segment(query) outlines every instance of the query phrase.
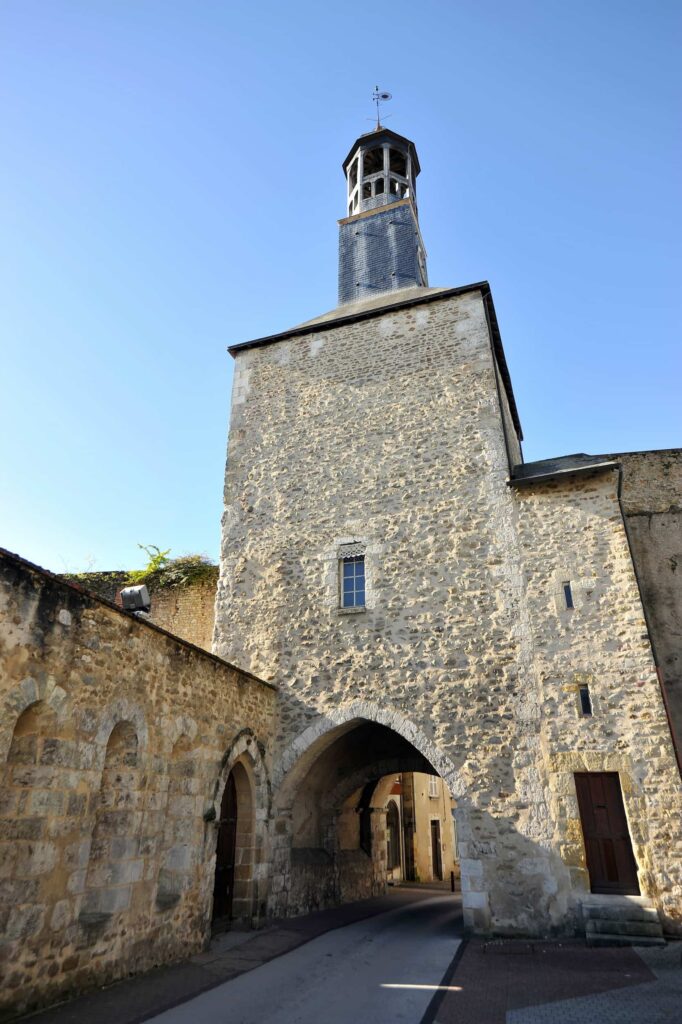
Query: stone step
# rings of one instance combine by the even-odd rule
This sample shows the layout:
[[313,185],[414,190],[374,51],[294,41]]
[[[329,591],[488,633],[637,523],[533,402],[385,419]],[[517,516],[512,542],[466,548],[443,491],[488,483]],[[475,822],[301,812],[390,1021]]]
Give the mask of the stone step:
[[617,934],[627,936],[636,936],[663,937],[663,932],[659,919],[648,921],[634,921],[589,919],[586,923],[586,934]]
[[627,905],[621,904],[616,905],[582,904],[582,911],[583,917],[586,921],[594,919],[603,920],[626,921],[659,922],[658,912],[655,907],[649,907],[636,904]]
[[642,936],[633,936],[617,934],[599,933],[586,934],[587,945],[591,947],[620,946],[665,946],[666,944],[664,937]]

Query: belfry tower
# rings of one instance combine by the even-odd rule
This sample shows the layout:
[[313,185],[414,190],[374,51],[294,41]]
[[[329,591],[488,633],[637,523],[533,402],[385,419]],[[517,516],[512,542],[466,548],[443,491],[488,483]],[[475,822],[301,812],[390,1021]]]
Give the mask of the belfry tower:
[[353,145],[343,165],[347,183],[347,204],[348,216],[339,221],[339,305],[350,303],[408,287],[427,286],[426,255],[419,227],[416,194],[416,179],[421,171],[414,143],[382,126],[373,132],[360,136]]
[[[574,456],[525,464],[521,428],[489,284],[483,281],[450,287],[429,287],[415,194],[420,165],[412,141],[379,126],[356,140],[343,164],[347,185],[346,216],[340,221],[339,306],[301,325],[229,346],[235,364],[213,652],[277,685],[276,736],[267,754],[272,783],[268,805],[270,846],[258,867],[269,880],[268,914],[283,917],[382,892],[388,871],[387,801],[397,773],[440,774],[454,799],[465,925],[483,934],[575,934],[592,893],[656,896],[670,926],[682,931],[682,868],[669,857],[671,835],[679,842],[682,798],[668,729],[619,504],[617,462],[611,457]],[[611,876],[584,851],[606,786],[614,815],[604,842],[618,842],[621,859]],[[406,852],[411,841],[409,800],[401,811]],[[596,714],[586,714],[583,701],[592,692]],[[431,834],[432,863],[437,863],[438,839]]]

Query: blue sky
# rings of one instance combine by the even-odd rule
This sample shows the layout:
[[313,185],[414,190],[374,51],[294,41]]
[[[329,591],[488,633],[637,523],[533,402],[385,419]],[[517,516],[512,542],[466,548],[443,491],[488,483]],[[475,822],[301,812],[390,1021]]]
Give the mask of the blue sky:
[[369,129],[374,84],[394,93],[387,126],[415,140],[421,160],[420,211],[431,284],[451,286],[490,280],[525,435],[526,460],[579,451],[595,453],[681,446],[679,314],[682,220],[679,185],[682,6],[679,1],[427,0],[386,4],[231,3],[226,0],[5,0],[0,6],[0,288],[4,382],[0,427],[0,544],[57,572],[141,565],[137,542],[217,557],[232,367],[226,345],[284,329],[336,305],[337,218],[344,215],[345,193],[340,163],[357,135]]

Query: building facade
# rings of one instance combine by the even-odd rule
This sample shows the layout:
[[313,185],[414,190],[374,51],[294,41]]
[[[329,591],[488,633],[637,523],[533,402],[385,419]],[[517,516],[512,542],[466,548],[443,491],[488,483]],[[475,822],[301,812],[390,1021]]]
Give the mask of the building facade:
[[[275,744],[273,880],[271,907],[284,914],[374,889],[356,856],[363,838],[347,829],[347,809],[392,766],[440,773],[455,799],[465,921],[474,930],[532,934],[574,931],[590,891],[652,900],[670,931],[681,926],[682,864],[672,851],[682,838],[680,776],[620,500],[622,470],[618,458],[576,456],[533,465],[522,463],[520,425],[489,287],[429,288],[424,275],[400,288],[399,267],[419,266],[423,253],[410,174],[397,192],[390,174],[395,149],[408,169],[418,167],[412,143],[384,130],[359,138],[347,160],[349,215],[340,222],[340,305],[330,313],[284,333],[231,347],[235,369],[214,649],[279,686],[280,708]],[[607,801],[608,834],[593,835],[599,801]],[[414,225],[411,238],[399,227],[407,209]]]
[[[108,573],[98,597],[0,550],[0,957],[2,1010],[9,1016],[200,950],[215,928],[301,913],[384,892],[388,883],[460,874],[465,925],[482,934],[542,935],[588,933],[595,898],[611,920],[634,907],[649,931],[682,934],[682,794],[672,722],[682,723],[681,451],[569,457],[524,464],[519,420],[489,286],[484,282],[453,288],[429,288],[416,202],[417,153],[410,140],[384,129],[358,138],[345,162],[347,214],[339,224],[339,307],[281,334],[231,347],[235,365],[219,581],[152,596],[152,620],[144,621],[110,603],[122,581]],[[202,649],[213,629],[213,655]]]

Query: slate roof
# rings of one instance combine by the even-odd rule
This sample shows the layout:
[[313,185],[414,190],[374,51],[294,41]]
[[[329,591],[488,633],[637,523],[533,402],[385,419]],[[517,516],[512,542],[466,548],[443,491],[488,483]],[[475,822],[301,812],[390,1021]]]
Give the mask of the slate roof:
[[571,455],[515,465],[509,486],[517,487],[596,471],[618,469],[619,463],[613,456],[603,455],[594,456],[583,453],[576,453]]

